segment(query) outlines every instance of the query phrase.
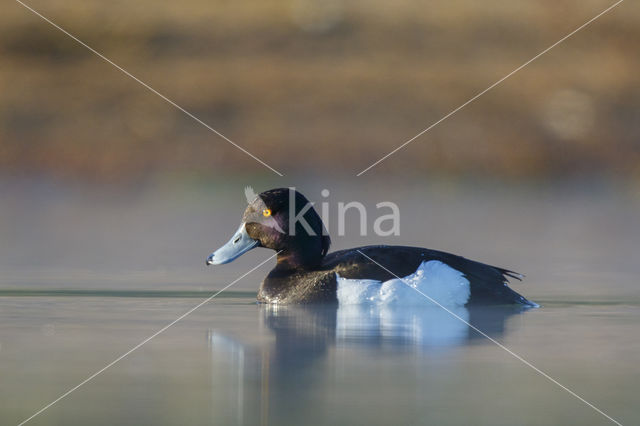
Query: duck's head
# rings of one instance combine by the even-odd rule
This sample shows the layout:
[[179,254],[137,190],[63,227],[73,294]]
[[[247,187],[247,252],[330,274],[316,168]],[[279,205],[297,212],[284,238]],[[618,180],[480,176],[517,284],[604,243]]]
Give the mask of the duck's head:
[[279,265],[295,267],[313,266],[319,264],[329,248],[330,241],[320,217],[305,196],[291,188],[277,188],[260,193],[248,206],[245,211],[239,228],[228,242],[210,255],[207,260],[207,265],[213,265],[229,263],[248,251],[256,247],[264,247],[279,251],[278,260]]

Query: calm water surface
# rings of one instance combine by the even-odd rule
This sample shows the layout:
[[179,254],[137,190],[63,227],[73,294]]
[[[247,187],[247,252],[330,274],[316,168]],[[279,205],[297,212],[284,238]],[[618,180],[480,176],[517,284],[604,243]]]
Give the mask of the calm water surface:
[[[381,310],[358,307],[272,307],[253,304],[254,294],[232,294],[210,302],[33,420],[35,425],[132,424],[392,424],[607,424],[603,417],[438,307]],[[0,297],[0,416],[2,424],[16,424],[199,302],[198,297],[132,297],[116,294],[97,297],[72,295]],[[523,311],[513,308],[458,309],[456,313],[625,424],[636,424],[640,414],[637,404],[640,379],[638,330],[640,303],[622,300],[598,303],[544,302],[544,308]]]
[[[427,306],[400,309],[361,307],[269,307],[255,304],[255,291],[270,266],[265,265],[233,288],[209,302],[31,421],[35,425],[137,424],[154,425],[447,424],[518,425],[613,424],[598,413],[444,311]],[[235,230],[244,205],[242,181],[237,188],[183,187],[135,189],[127,192],[15,182],[0,182],[6,196],[0,215],[0,425],[17,424],[178,317],[268,256],[265,250],[256,250],[228,266],[206,270],[203,259]],[[420,245],[451,251],[527,273],[525,283],[513,287],[543,307],[524,311],[513,308],[455,309],[456,313],[625,425],[640,423],[640,290],[640,196],[608,190],[441,188],[422,187],[388,191],[402,210],[401,236],[388,239],[385,243]],[[382,201],[375,194],[344,186],[331,192],[340,200]],[[335,249],[379,242],[375,236],[348,235],[334,240]],[[312,198],[317,188],[311,185],[304,191]]]

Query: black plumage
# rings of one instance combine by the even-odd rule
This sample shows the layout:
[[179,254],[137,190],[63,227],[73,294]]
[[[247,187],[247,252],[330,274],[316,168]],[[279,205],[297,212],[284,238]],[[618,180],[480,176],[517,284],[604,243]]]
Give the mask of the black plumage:
[[[449,253],[418,247],[392,246],[381,245],[356,248],[328,253],[330,239],[320,217],[302,194],[290,188],[278,188],[261,193],[247,208],[243,216],[247,234],[261,246],[279,251],[276,265],[261,284],[258,295],[258,301],[268,303],[294,303],[337,302],[337,275],[349,279],[366,279],[382,281],[405,277],[414,273],[422,262],[439,261],[462,273],[470,283],[470,296],[467,305],[508,304],[537,306],[508,287],[509,278],[522,279],[521,275],[509,270],[488,265]],[[299,215],[309,226],[303,226],[302,221],[290,222],[291,214]],[[261,214],[269,208],[268,221]],[[295,205],[290,209],[292,201]]]

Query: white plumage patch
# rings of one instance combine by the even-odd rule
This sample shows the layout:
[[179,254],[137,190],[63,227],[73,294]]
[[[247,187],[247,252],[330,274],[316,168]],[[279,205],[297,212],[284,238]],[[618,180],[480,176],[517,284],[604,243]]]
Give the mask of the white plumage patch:
[[337,297],[340,305],[366,304],[385,305],[436,305],[431,300],[419,293],[416,289],[433,299],[443,306],[465,306],[470,296],[470,283],[462,273],[439,261],[432,260],[427,262],[422,262],[414,273],[401,279],[393,279],[383,282],[375,280],[359,279],[348,279],[337,276]]

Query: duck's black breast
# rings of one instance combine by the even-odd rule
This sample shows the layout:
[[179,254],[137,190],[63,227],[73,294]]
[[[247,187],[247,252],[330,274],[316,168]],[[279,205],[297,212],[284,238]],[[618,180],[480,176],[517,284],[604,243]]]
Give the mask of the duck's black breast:
[[[453,254],[424,248],[399,246],[367,246],[329,253],[325,256],[321,264],[315,269],[280,270],[276,267],[267,277],[260,288],[258,299],[263,302],[302,303],[325,301],[337,302],[337,283],[336,274],[343,278],[352,279],[366,279],[384,281],[413,274],[422,262],[439,261],[460,272],[469,280],[471,293],[468,304],[514,304],[534,305],[507,286],[508,277],[520,279],[519,275],[511,271],[478,262]],[[417,292],[415,297],[422,297]]]
[[259,302],[266,303],[277,303],[292,304],[324,302],[337,303],[337,282],[336,275],[334,271],[321,268],[317,269],[281,269],[277,267],[267,275],[260,287],[257,298]]

